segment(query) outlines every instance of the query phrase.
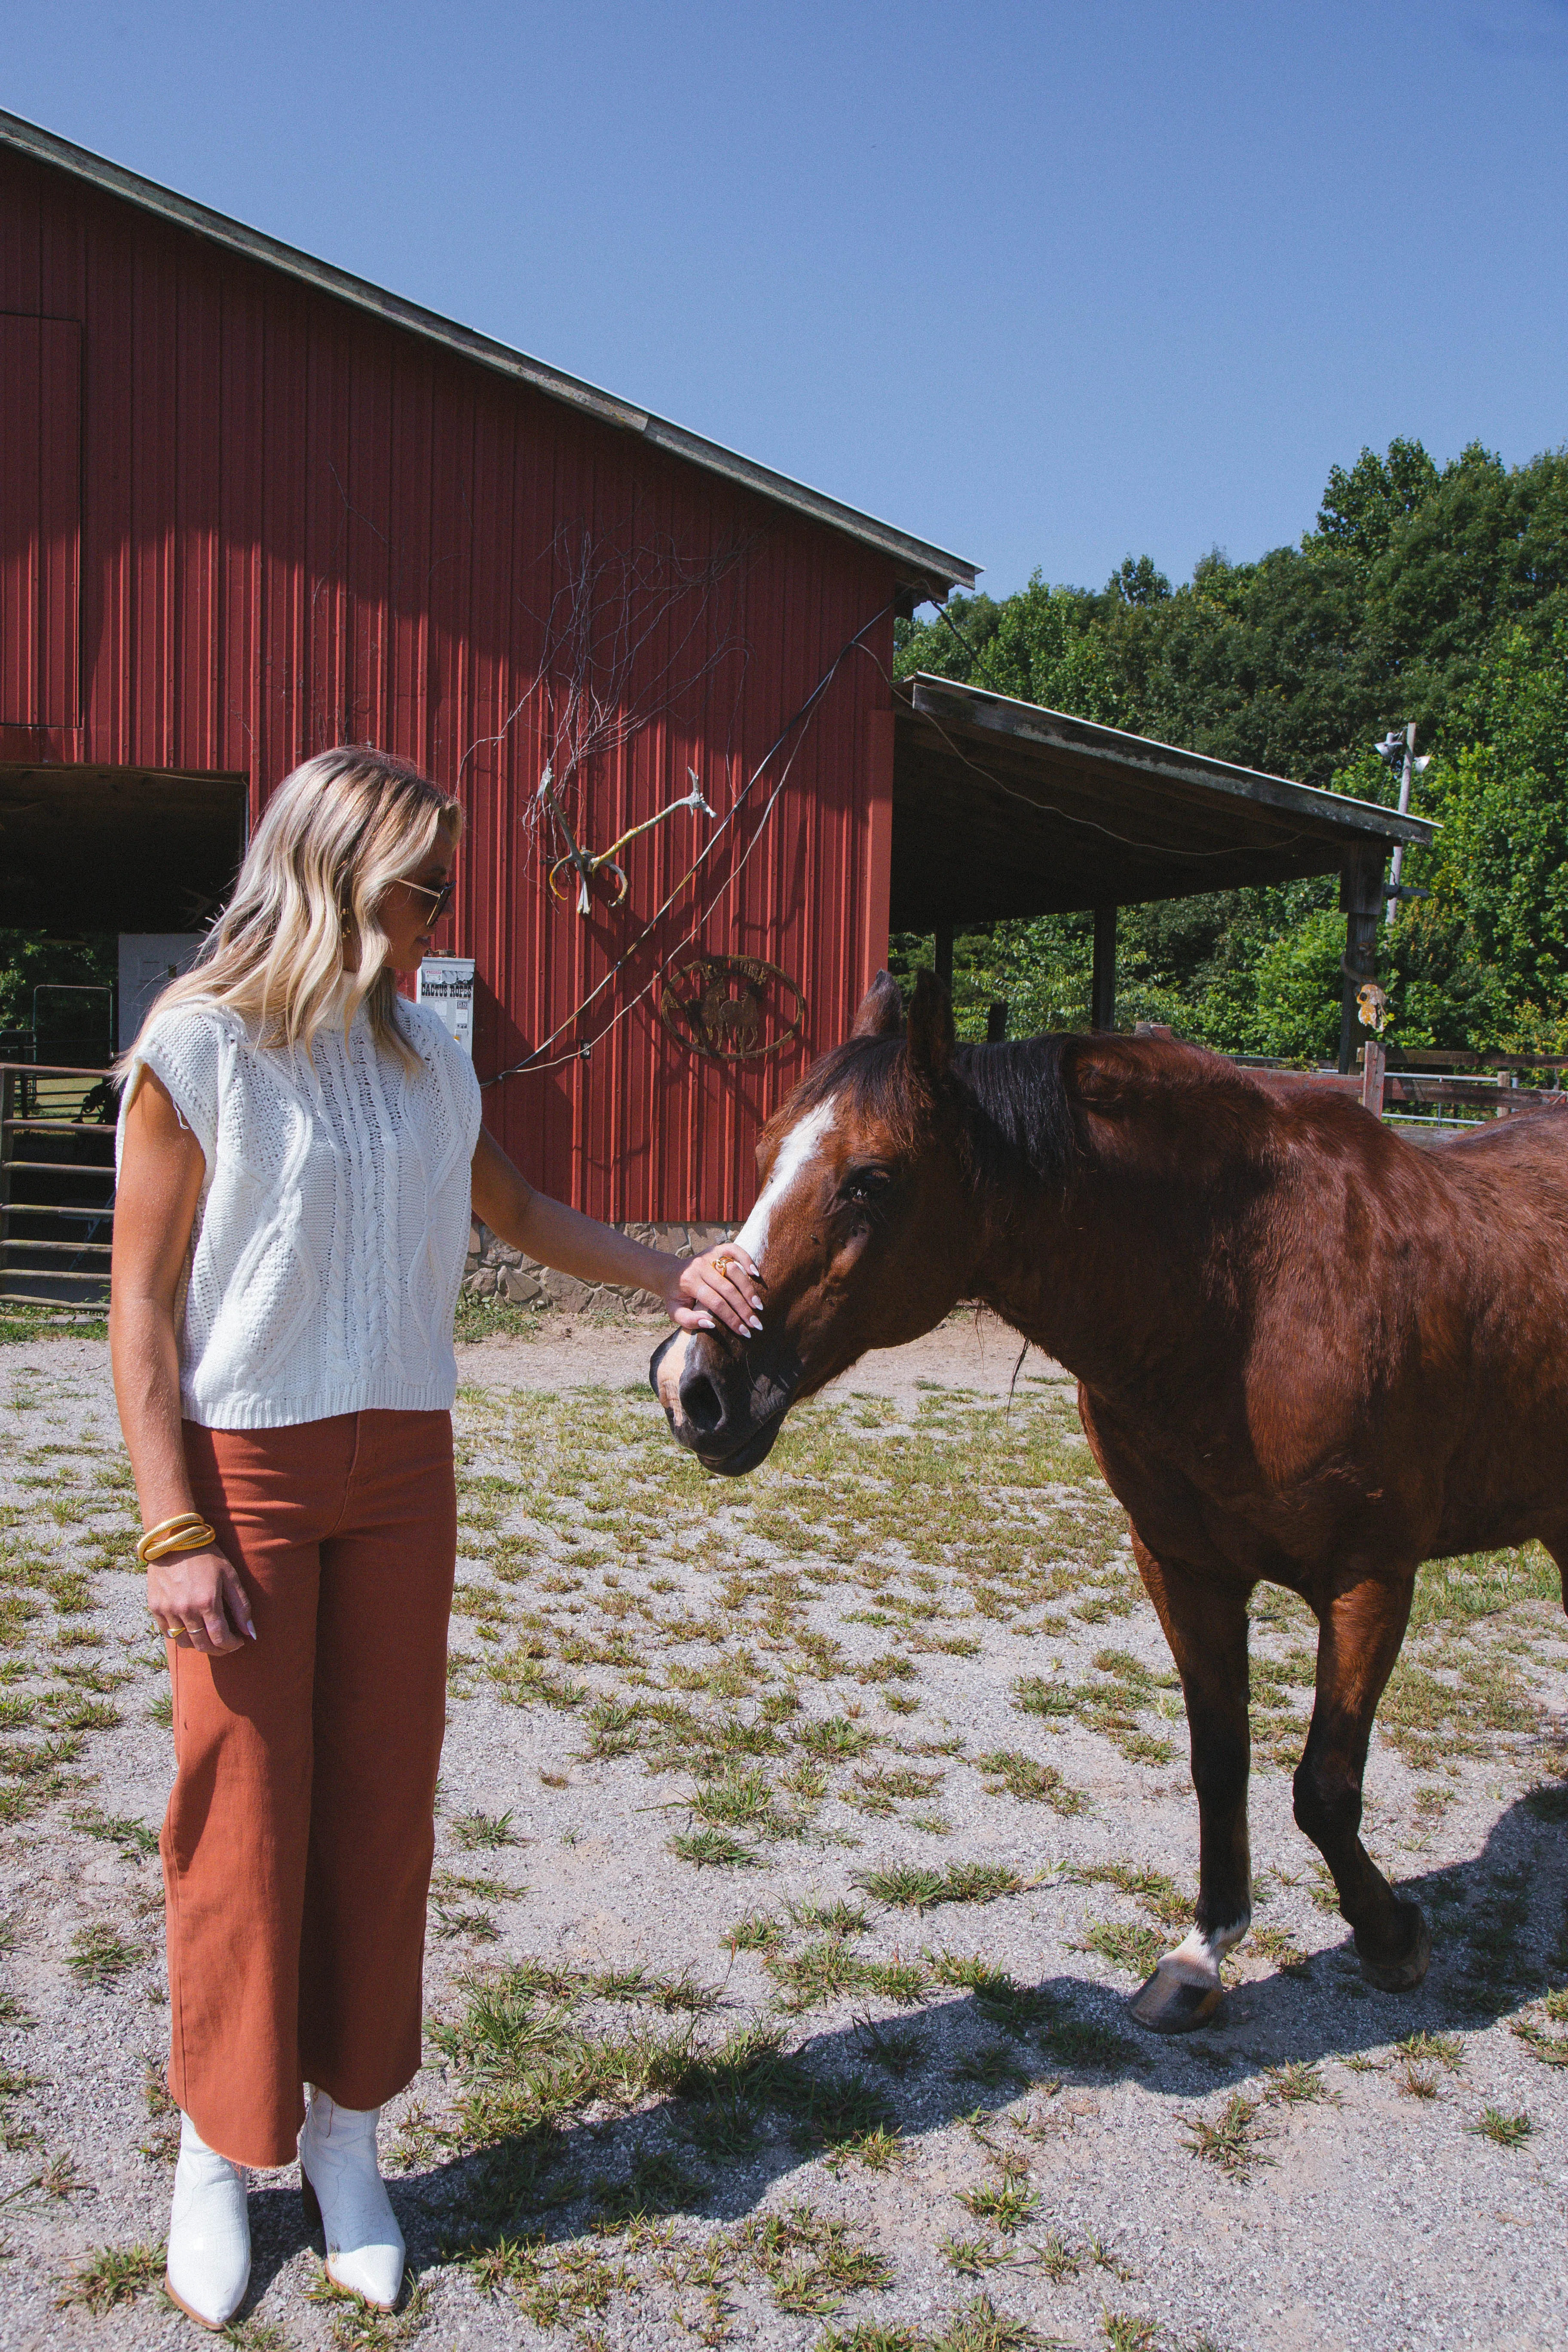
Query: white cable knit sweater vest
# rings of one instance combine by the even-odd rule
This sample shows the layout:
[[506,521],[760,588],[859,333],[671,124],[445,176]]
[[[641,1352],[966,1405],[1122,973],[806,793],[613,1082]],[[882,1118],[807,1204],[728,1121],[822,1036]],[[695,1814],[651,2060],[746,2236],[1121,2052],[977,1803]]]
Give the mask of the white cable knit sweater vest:
[[156,1074],[202,1147],[206,1165],[180,1308],[181,1397],[184,1418],[216,1429],[276,1428],[364,1410],[450,1409],[457,1382],[451,1325],[470,1234],[470,1167],[480,1122],[479,1090],[468,1059],[429,1010],[400,1000],[398,1013],[420,1061],[413,1074],[376,1048],[363,1008],[345,1040],[341,1024],[323,1025],[309,1055],[258,1046],[237,1016],[214,1005],[177,1008],[154,1022],[124,1092],[121,1123],[142,1063]]

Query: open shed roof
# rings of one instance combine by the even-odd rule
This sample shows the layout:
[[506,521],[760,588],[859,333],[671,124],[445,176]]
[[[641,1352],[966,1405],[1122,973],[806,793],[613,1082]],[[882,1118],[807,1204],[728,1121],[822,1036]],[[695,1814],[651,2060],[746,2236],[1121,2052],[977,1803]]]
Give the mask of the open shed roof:
[[656,446],[874,548],[895,562],[905,587],[941,598],[955,586],[973,587],[978,567],[616,396],[277,240],[0,110],[0,146],[40,161],[203,237],[503,375],[591,415],[603,424],[634,433]]
[[1436,829],[1428,822],[924,673],[897,683],[890,919],[895,929],[927,932],[942,925],[1166,899],[1340,870],[1357,847],[1429,842]]

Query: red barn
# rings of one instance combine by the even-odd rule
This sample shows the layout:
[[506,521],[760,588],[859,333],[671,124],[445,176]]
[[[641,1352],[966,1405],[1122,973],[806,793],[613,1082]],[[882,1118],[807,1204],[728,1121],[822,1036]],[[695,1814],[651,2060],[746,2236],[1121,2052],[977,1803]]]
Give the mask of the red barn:
[[[192,933],[223,898],[244,835],[273,786],[303,756],[342,740],[371,740],[415,761],[465,803],[469,828],[444,948],[476,961],[474,1055],[493,1129],[532,1181],[608,1220],[731,1219],[747,1205],[758,1127],[811,1055],[837,1038],[888,944],[895,719],[890,674],[894,613],[974,577],[964,562],[4,115],[0,123],[0,922],[41,932]],[[560,863],[574,846],[587,861],[654,819],[596,872]]]

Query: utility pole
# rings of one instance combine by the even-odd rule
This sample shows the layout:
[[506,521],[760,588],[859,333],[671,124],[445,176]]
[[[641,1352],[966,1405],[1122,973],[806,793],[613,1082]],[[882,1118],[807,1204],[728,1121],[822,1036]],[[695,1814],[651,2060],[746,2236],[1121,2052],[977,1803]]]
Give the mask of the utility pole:
[[[1408,814],[1414,777],[1423,772],[1429,762],[1429,755],[1415,756],[1415,723],[1412,720],[1401,730],[1394,729],[1375,748],[1391,769],[1398,762],[1402,767],[1397,812],[1403,816]],[[1399,899],[1405,843],[1399,841],[1394,847],[1390,886],[1385,912],[1385,927],[1394,926]]]

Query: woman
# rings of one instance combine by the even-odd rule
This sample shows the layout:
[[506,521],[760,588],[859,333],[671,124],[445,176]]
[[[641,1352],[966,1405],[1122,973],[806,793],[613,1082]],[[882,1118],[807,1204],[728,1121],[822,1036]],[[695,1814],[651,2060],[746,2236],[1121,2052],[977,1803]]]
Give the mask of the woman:
[[472,1066],[431,1013],[397,996],[395,976],[416,971],[449,899],[462,813],[410,767],[366,749],[338,749],[300,766],[270,802],[225,911],[190,973],[165,990],[127,1059],[120,1131],[110,1334],[116,1394],[142,1515],[149,1610],[170,1646],[177,1772],[163,1833],[171,2000],[170,2089],[183,2114],[168,2252],[168,2293],[196,2320],[221,2328],[245,2294],[250,2253],[243,2168],[300,2161],[305,2204],[321,2218],[331,2278],[388,2308],[403,2281],[404,2245],[376,2166],[377,2113],[419,2068],[422,1953],[456,1540],[450,1413],[457,1381],[451,1328],[473,1211],[506,1241],[564,1272],[653,1290],[681,1326],[760,1329],[748,1261],[731,1249],[684,1261],[650,1250],[533,1192],[485,1132]]

